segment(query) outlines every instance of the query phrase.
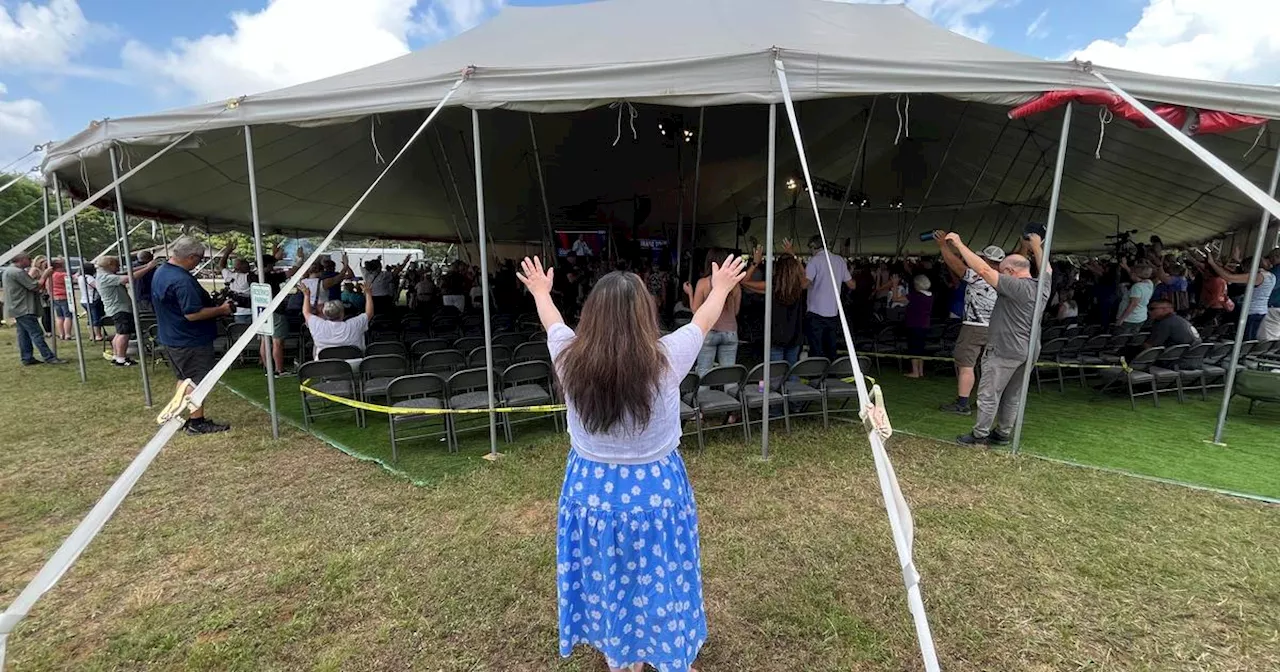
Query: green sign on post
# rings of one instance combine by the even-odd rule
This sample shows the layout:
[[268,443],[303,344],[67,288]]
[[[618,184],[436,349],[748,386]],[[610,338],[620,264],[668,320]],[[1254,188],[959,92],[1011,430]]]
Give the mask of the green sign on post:
[[[270,284],[260,283],[251,283],[250,290],[251,305],[255,322],[266,309],[270,302],[272,297],[271,288]],[[270,336],[272,332],[273,320],[268,320],[258,327],[257,332],[260,335]]]

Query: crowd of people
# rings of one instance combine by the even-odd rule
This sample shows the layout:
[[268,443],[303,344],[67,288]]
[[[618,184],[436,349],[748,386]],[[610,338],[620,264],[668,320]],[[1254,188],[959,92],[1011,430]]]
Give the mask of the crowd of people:
[[[953,234],[937,231],[937,254],[898,258],[848,258],[824,249],[817,235],[809,240],[804,258],[787,239],[774,262],[771,361],[797,362],[804,354],[834,359],[844,343],[838,308],[843,303],[852,328],[863,333],[885,325],[899,328],[912,359],[907,377],[925,376],[926,335],[939,325],[959,324],[955,346],[956,396],[939,410],[978,417],[971,440],[1003,442],[1012,411],[1006,400],[1020,398],[1021,365],[1034,340],[1029,332],[1035,297],[1025,280],[1034,279],[1039,267],[1036,235],[1030,234],[1010,253],[993,244],[973,252]],[[279,269],[280,249],[257,260],[233,256],[234,240],[211,260],[224,285],[215,299],[189,272],[206,262],[203,242],[185,236],[172,244],[167,261],[140,253],[130,276],[123,275],[121,259],[106,255],[79,269],[67,269],[62,259],[20,256],[3,271],[5,310],[19,329],[19,354],[23,364],[60,363],[45,338],[71,339],[76,315],[68,290],[73,282],[89,326],[88,341],[110,341],[111,363],[122,368],[137,365],[128,352],[136,331],[129,292],[135,292],[140,312],[156,316],[158,342],[168,348],[176,372],[198,381],[212,364],[213,317],[251,323],[250,287],[261,269],[274,294],[298,268]],[[1244,319],[1246,339],[1280,339],[1280,248],[1266,254],[1255,277],[1247,277],[1250,260],[1221,261],[1201,250],[1170,252],[1154,239],[1112,259],[1060,257],[1050,265],[1045,321],[1102,325],[1115,333],[1150,332],[1144,347],[1198,343],[1203,328]],[[376,317],[479,313],[483,296],[480,267],[457,260],[450,263],[414,262],[384,267],[380,258],[354,270],[344,254],[339,261],[326,257],[312,267],[272,322],[270,347],[263,338],[260,353],[279,376],[287,371],[284,347],[292,323],[307,325],[317,348],[360,344]],[[699,268],[678,278],[664,257],[648,254],[610,260],[568,249],[555,265],[549,297],[569,324],[576,323],[596,284],[612,270],[635,273],[665,325],[676,329],[700,309],[711,292],[712,263],[739,253],[715,248],[698,251]],[[700,346],[693,368],[698,374],[736,363],[743,348],[762,360],[765,259],[759,246],[743,257],[746,278],[730,292]],[[514,315],[535,312],[535,299],[520,281],[514,259],[498,263],[489,280],[492,313]],[[213,431],[223,426],[196,416],[195,429]],[[1249,306],[1241,306],[1244,284],[1252,282],[1255,290]],[[985,389],[973,394],[979,365]]]

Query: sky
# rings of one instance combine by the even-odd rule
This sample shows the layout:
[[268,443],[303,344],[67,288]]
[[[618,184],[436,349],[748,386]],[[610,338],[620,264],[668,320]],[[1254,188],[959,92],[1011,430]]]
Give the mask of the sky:
[[[39,156],[20,158],[36,144],[69,137],[97,119],[147,113],[292,85],[376,63],[428,45],[479,24],[501,10],[501,0],[0,0],[0,168],[33,166]],[[911,10],[958,33],[1011,50],[1050,59],[1077,57],[1104,65],[1170,75],[1273,85],[1280,83],[1280,0],[905,0]],[[516,0],[521,4],[560,4],[549,0]]]

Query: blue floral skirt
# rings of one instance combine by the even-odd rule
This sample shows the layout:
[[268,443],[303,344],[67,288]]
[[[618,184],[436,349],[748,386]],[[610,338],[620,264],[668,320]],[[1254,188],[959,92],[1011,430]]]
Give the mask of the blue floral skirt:
[[576,644],[585,643],[604,653],[610,667],[619,668],[644,661],[662,672],[686,672],[697,657],[707,633],[703,599],[697,511],[684,463],[677,451],[649,464],[621,465],[590,461],[571,449],[559,505],[557,537],[557,570],[560,653],[568,657]]

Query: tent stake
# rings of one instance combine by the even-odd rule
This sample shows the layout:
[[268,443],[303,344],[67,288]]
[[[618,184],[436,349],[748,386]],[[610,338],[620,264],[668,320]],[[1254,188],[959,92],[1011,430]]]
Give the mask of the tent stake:
[[[1253,281],[1245,283],[1246,288],[1242,303],[1241,318],[1238,322],[1231,355],[1227,369],[1227,377],[1223,391],[1223,397],[1218,416],[1213,439],[1215,444],[1221,444],[1224,435],[1226,419],[1230,404],[1238,363],[1247,325],[1248,308],[1251,304],[1255,288],[1255,284],[1263,252],[1267,229],[1272,215],[1263,209],[1259,224],[1249,276]],[[1277,192],[1277,187],[1280,182],[1280,151],[1278,151],[1269,186],[1269,194],[1274,197]]]
[[493,388],[494,367],[492,344],[491,299],[488,271],[488,255],[483,182],[481,140],[478,112],[474,107],[471,111],[473,134],[477,220],[479,235],[482,298],[486,363],[486,386],[488,397],[490,439],[491,449],[487,459],[497,459],[500,455],[497,448],[497,432],[495,408],[495,395],[498,391]]
[[[267,284],[266,271],[263,263],[264,253],[260,221],[252,129],[250,125],[244,125],[244,132],[248,181],[249,185],[251,218],[253,229],[254,252],[257,260],[258,283]],[[279,438],[279,417],[277,407],[275,383],[275,336],[259,336],[259,340],[266,343],[264,362],[266,369],[272,436],[275,440]]]
[[129,294],[140,362],[140,370],[143,389],[145,407],[152,408],[152,400],[145,346],[146,333],[142,330],[137,292],[140,285],[133,277],[134,269],[128,237],[126,217],[121,192],[115,146],[113,145],[108,149],[114,187],[116,217],[118,222],[119,230],[122,234],[121,243],[121,251],[129,286]]
[[[87,375],[84,351],[77,309],[78,304],[75,296],[76,284],[72,279],[72,273],[69,261],[69,247],[65,222],[59,226],[59,230],[66,277],[66,287],[68,306],[71,313],[80,379],[82,383],[87,382]],[[62,205],[60,195],[60,187],[55,173],[52,179],[56,211],[60,218],[62,212]],[[81,256],[81,269],[82,275],[84,270],[84,261]],[[49,293],[52,297],[52,289]]]
[[1046,302],[1045,291],[1050,283],[1050,257],[1058,209],[1073,107],[1073,103],[1067,102],[1064,112],[1053,183],[1039,270],[1035,300],[1035,308],[1032,316],[1031,333],[1024,370],[1022,374],[1022,392],[1014,429],[1011,448],[1013,454],[1018,454],[1025,416],[1030,379],[1036,361],[1042,316]]
[[[762,395],[761,458],[766,461],[769,456],[769,410],[771,389],[772,337],[772,329],[774,273],[774,262],[773,258],[775,217],[774,212],[776,169],[776,149],[777,103],[769,104],[767,188],[766,196],[767,204],[765,253],[765,296],[763,358],[765,364],[763,380],[764,390]],[[749,416],[742,419],[749,424]]]

